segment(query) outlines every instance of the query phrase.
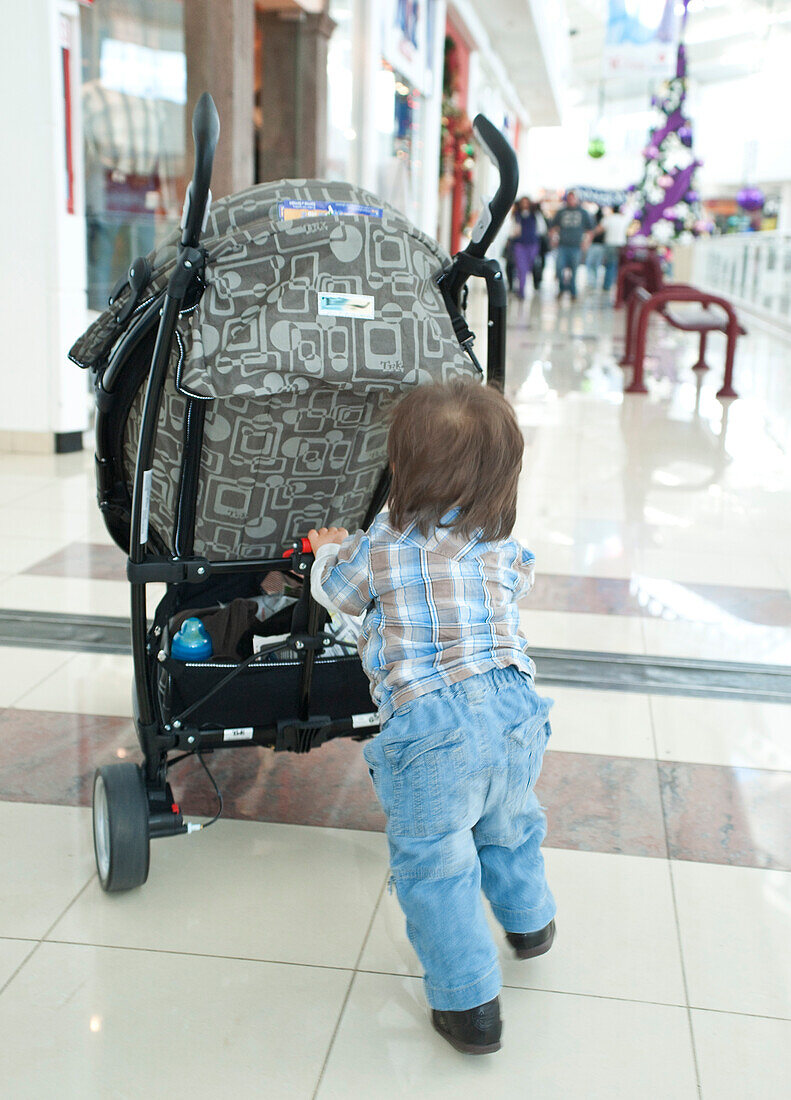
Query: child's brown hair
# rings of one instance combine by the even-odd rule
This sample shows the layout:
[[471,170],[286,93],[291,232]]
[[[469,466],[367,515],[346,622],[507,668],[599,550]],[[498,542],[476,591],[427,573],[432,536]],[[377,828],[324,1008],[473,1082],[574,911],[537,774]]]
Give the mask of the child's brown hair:
[[457,381],[420,386],[406,395],[392,411],[387,453],[393,470],[389,502],[390,522],[398,530],[403,530],[413,521],[424,536],[455,506],[459,513],[451,525],[467,538],[480,528],[487,542],[509,537],[515,523],[517,490],[524,442],[513,410],[499,390],[476,382]]

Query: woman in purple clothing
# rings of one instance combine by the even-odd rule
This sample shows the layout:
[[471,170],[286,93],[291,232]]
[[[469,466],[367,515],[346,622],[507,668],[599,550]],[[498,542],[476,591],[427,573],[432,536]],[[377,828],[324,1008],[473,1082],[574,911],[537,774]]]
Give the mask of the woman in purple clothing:
[[526,281],[532,270],[539,253],[541,233],[538,215],[534,212],[532,203],[526,195],[519,199],[514,217],[514,226],[512,235],[513,253],[518,276],[518,298],[524,299]]

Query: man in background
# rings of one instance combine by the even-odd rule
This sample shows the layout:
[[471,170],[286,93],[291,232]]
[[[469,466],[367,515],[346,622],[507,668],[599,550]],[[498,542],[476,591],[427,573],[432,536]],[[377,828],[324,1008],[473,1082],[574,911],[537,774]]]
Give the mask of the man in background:
[[559,284],[558,299],[568,290],[573,300],[577,298],[576,281],[576,271],[581,259],[582,250],[590,244],[593,223],[588,213],[580,207],[578,197],[572,189],[567,193],[565,203],[556,213],[550,227],[553,245],[557,244],[556,269]]

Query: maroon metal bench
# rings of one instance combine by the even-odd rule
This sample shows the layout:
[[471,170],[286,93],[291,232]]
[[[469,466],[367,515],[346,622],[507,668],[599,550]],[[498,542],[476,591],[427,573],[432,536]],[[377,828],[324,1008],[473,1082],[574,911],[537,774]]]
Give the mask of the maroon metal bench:
[[[727,300],[684,284],[666,284],[652,293],[642,287],[635,288],[629,298],[627,308],[625,351],[619,365],[631,367],[633,371],[632,380],[625,393],[647,393],[644,381],[644,361],[649,321],[654,313],[678,330],[700,333],[699,357],[693,368],[697,371],[709,370],[705,357],[707,337],[712,332],[723,332],[726,336],[726,353],[723,385],[716,395],[721,398],[738,396],[732,385],[735,350],[738,336],[746,334],[746,330],[740,325],[733,307]],[[696,303],[701,307],[693,311],[680,312],[670,308],[672,303]]]
[[660,289],[663,284],[663,275],[660,259],[654,250],[646,250],[642,253],[628,258],[624,249],[623,258],[618,269],[614,307],[619,308],[628,302],[635,289],[642,287],[652,293]]

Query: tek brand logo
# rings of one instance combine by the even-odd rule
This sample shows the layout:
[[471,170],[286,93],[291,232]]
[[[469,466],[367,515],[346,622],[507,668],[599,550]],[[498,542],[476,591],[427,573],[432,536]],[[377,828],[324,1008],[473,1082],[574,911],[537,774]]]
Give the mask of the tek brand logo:
[[381,359],[376,362],[374,369],[376,372],[386,374],[399,374],[403,372],[403,361],[398,359]]

